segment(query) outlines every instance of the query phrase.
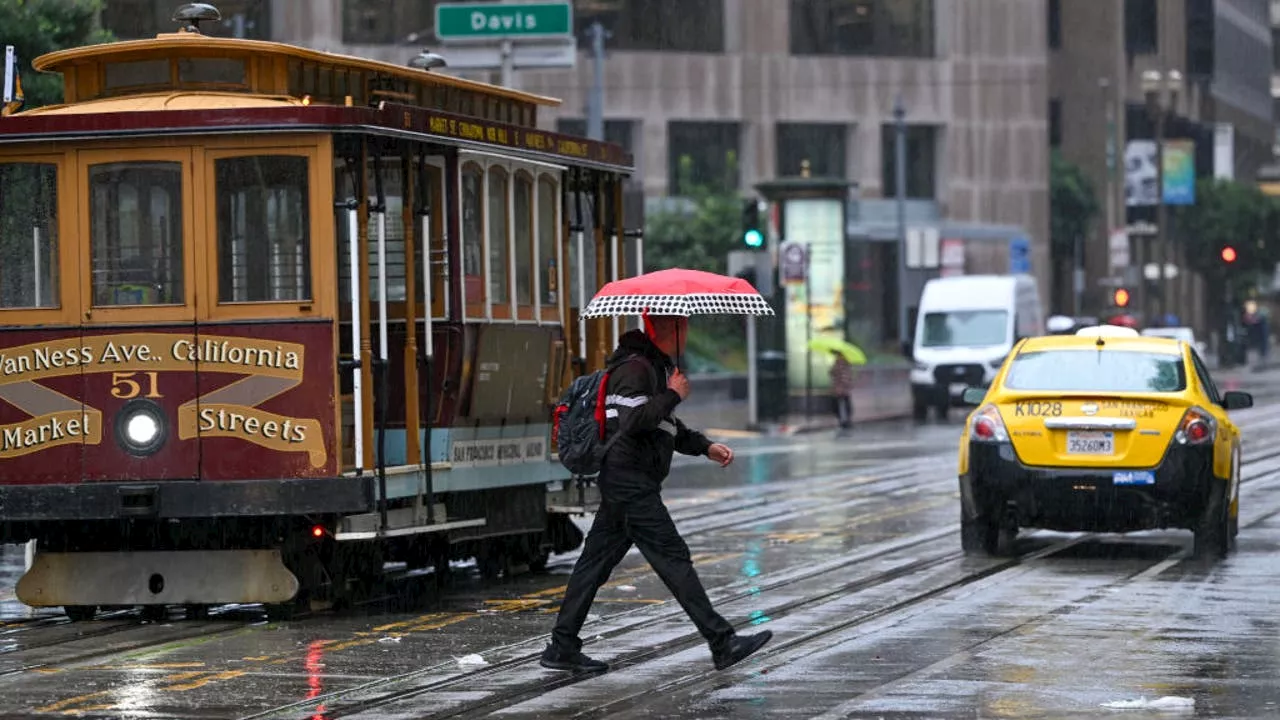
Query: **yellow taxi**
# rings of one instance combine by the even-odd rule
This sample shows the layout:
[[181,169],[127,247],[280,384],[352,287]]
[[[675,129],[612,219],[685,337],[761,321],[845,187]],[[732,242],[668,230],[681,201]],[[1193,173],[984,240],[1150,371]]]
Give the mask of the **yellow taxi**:
[[1178,339],[1141,336],[1132,329],[1105,325],[1083,328],[1073,335],[1033,337],[1016,344],[988,389],[968,387],[963,400],[978,407],[968,416],[959,446],[959,474],[963,548],[966,553],[1010,555],[1019,528],[1116,533],[1168,528],[1192,529],[1197,557],[1222,557],[1234,548],[1237,531],[1241,436],[1226,411],[1252,407],[1252,395],[1242,392],[1219,392],[1195,349]]

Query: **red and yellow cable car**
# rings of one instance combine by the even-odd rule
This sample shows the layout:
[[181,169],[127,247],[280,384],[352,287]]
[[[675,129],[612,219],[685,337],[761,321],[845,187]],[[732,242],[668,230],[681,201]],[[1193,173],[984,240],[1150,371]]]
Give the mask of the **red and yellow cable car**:
[[43,55],[34,67],[63,77],[65,103],[0,116],[0,542],[37,541],[33,563],[16,588],[19,599],[32,606],[64,606],[74,618],[90,618],[98,607],[262,602],[278,613],[344,598],[353,585],[378,577],[386,560],[445,569],[450,559],[474,557],[488,574],[517,563],[535,567],[582,541],[569,515],[591,509],[595,489],[564,471],[550,448],[549,407],[574,375],[599,367],[619,330],[615,322],[578,320],[578,309],[607,281],[640,272],[641,242],[624,226],[622,196],[632,159],[618,146],[538,130],[538,110],[559,101],[432,72],[433,57],[400,66],[269,42],[211,37],[198,31],[217,11],[195,4],[178,11],[185,27],[151,39],[86,46]]

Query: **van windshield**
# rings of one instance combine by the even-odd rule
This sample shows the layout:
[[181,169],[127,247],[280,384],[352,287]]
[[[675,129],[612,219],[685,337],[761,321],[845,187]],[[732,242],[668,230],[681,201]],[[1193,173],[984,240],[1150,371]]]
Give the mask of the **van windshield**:
[[966,311],[931,312],[924,315],[923,322],[922,347],[989,346],[1005,344],[1008,340],[1008,312],[1004,310],[970,310]]

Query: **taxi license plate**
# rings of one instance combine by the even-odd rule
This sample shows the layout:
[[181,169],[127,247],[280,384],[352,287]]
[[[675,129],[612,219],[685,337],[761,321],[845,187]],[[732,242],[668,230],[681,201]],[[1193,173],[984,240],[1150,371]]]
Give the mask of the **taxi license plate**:
[[1109,431],[1069,431],[1067,435],[1067,444],[1066,449],[1068,454],[1091,455],[1114,455],[1114,433]]

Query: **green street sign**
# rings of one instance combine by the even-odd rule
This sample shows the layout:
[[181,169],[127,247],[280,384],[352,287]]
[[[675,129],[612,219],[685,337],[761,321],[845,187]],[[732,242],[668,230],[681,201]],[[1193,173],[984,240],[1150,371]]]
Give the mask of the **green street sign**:
[[567,2],[544,2],[540,3],[469,3],[437,4],[435,12],[435,31],[437,39],[445,41],[527,39],[571,37],[573,29],[571,4]]

